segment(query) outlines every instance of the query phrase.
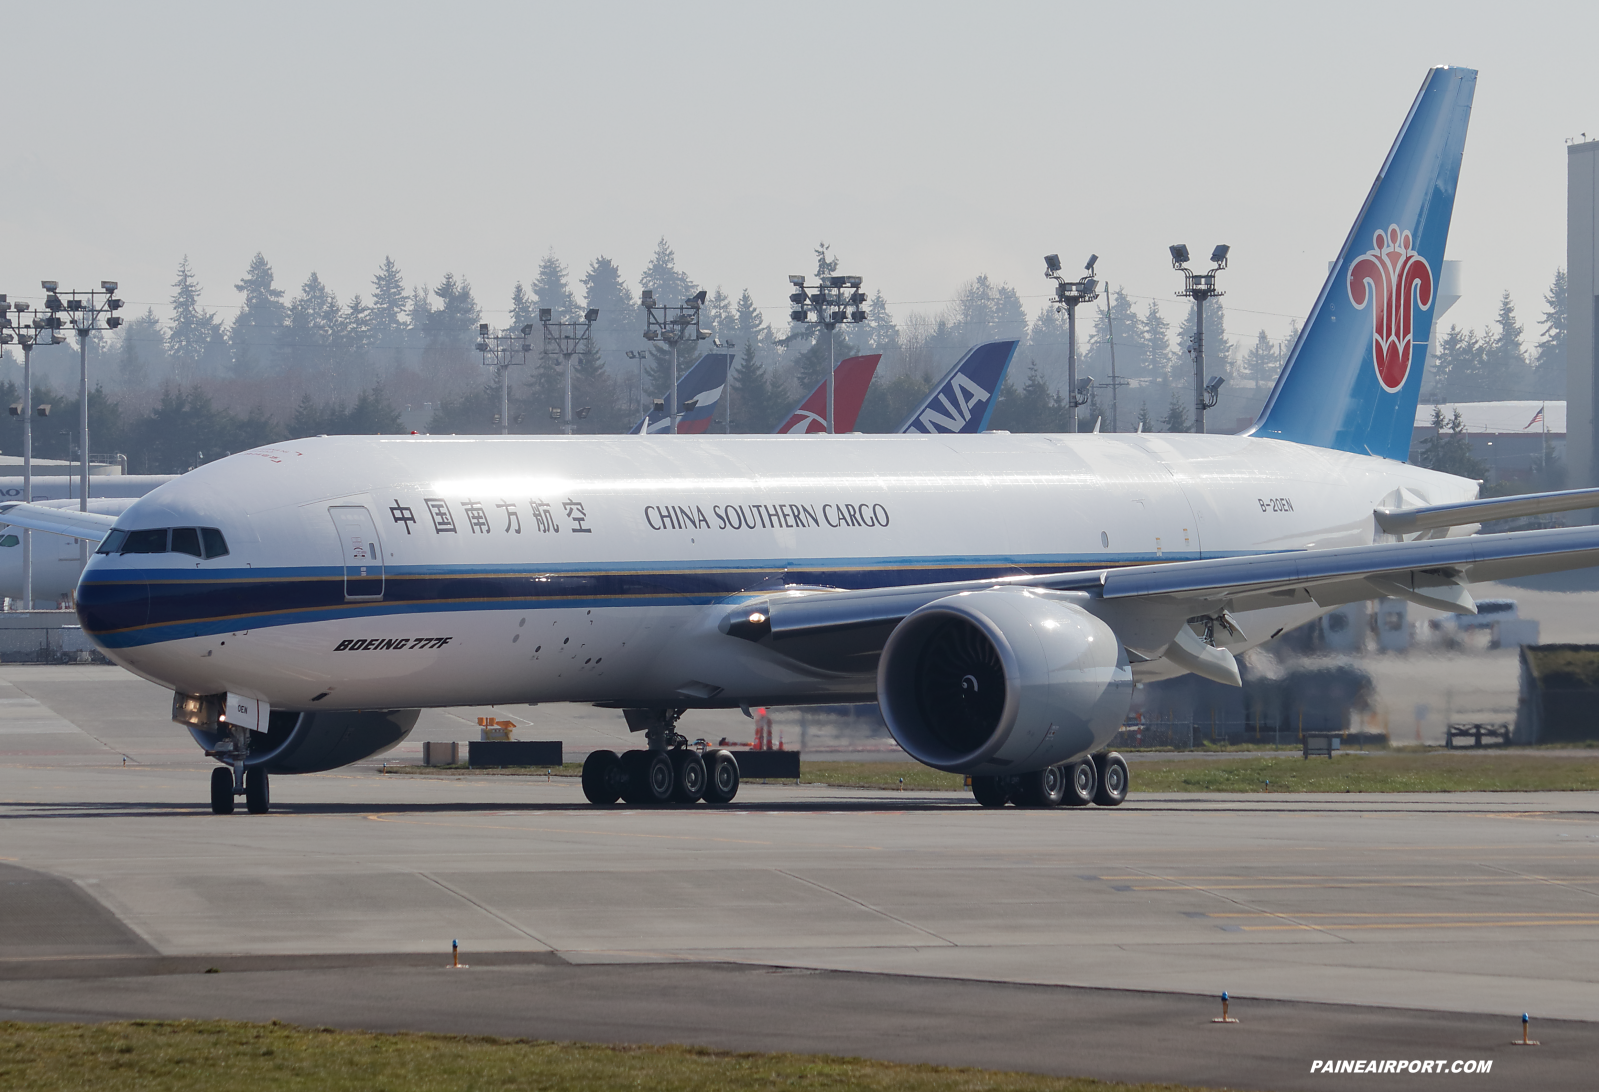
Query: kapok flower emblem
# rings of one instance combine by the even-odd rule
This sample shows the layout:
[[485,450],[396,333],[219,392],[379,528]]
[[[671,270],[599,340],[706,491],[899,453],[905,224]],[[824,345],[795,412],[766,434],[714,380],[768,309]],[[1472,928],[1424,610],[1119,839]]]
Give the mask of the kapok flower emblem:
[[1356,309],[1364,309],[1369,299],[1373,302],[1373,347],[1375,368],[1382,387],[1389,393],[1397,392],[1404,384],[1412,362],[1414,312],[1417,305],[1423,310],[1430,308],[1434,290],[1433,276],[1427,261],[1413,250],[1411,233],[1393,225],[1374,234],[1374,247],[1351,265],[1348,277],[1348,296]]

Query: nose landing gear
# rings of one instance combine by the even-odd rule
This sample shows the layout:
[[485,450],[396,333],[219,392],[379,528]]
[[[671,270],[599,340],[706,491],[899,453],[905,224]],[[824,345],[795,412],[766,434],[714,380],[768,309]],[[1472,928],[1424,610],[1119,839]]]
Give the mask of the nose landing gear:
[[242,795],[245,799],[247,812],[251,814],[263,814],[269,811],[270,803],[269,778],[266,770],[259,768],[245,769],[245,762],[248,754],[250,732],[245,726],[230,726],[230,736],[220,742],[216,750],[206,753],[226,764],[213,770],[211,778],[211,809],[214,814],[232,814],[235,810],[235,798]]

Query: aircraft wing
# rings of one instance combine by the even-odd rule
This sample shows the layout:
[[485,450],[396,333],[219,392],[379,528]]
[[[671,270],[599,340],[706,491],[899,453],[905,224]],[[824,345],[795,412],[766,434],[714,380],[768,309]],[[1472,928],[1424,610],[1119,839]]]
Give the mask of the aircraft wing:
[[0,523],[98,542],[104,539],[115,523],[117,515],[51,507],[21,502],[0,504]]
[[724,633],[770,646],[795,658],[844,670],[858,669],[874,657],[893,628],[911,612],[937,599],[967,591],[1008,586],[1080,593],[1109,607],[1160,605],[1180,620],[1308,602],[1328,607],[1380,596],[1401,597],[1436,609],[1476,613],[1463,584],[1599,566],[1599,526],[1577,527],[1207,559],[1072,572],[855,591],[802,590],[743,603],[730,610],[719,625]]

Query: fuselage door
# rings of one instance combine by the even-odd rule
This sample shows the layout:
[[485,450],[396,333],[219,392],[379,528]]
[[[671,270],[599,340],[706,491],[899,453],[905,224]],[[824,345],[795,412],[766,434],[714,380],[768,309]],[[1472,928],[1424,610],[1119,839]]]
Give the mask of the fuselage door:
[[340,541],[344,571],[345,600],[380,600],[384,593],[384,565],[381,546],[370,511],[362,506],[337,506],[329,508]]

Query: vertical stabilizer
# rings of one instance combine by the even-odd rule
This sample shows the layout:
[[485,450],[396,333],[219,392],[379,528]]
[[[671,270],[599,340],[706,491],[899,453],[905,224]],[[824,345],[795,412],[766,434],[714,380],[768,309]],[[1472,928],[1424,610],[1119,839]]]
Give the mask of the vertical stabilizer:
[[1447,238],[1477,74],[1473,69],[1440,66],[1429,71],[1301,332],[1251,434],[1398,460],[1407,459],[1439,293]]
[[922,403],[913,410],[896,432],[947,433],[977,433],[985,430],[1019,341],[1013,339],[980,344],[969,350],[943,378]]

